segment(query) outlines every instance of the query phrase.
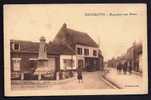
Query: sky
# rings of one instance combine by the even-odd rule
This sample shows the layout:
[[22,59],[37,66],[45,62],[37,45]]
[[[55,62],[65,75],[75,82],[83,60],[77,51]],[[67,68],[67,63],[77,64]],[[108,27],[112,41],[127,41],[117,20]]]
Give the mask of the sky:
[[114,4],[116,5],[108,4],[96,4],[92,5],[88,4],[81,5],[79,4],[75,5],[71,4],[67,4],[61,5],[53,4],[41,5],[43,4],[17,5],[18,4],[14,5],[9,4],[4,6],[4,35],[8,37],[10,38],[8,39],[24,40],[31,41],[39,41],[40,37],[43,36],[46,38],[47,42],[52,41],[59,30],[63,24],[64,23],[66,23],[68,28],[70,28],[79,31],[88,33],[99,45],[105,60],[111,59],[113,57],[119,56],[125,53],[126,53],[126,51],[132,44],[135,40],[137,42],[144,41],[146,34],[146,9],[144,4]]

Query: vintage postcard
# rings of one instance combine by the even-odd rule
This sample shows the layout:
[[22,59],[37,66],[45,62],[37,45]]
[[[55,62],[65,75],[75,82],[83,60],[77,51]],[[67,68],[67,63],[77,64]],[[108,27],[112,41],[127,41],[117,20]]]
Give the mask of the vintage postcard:
[[4,47],[5,91],[5,96],[38,96],[71,95],[109,95],[132,94],[148,94],[148,82],[147,47],[147,13],[145,4],[7,4],[3,6],[4,10]]

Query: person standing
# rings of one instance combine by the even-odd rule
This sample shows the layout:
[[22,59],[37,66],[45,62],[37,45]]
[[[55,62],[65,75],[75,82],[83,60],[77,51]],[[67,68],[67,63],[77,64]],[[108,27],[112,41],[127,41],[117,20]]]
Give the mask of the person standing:
[[122,69],[122,65],[120,61],[119,63],[119,73],[121,73]]
[[118,63],[116,63],[116,67],[117,73],[119,71],[118,68]]
[[120,62],[116,63],[117,72],[119,73],[119,63]]
[[118,62],[117,67],[117,72],[120,73],[121,73],[121,66],[120,62]]
[[127,62],[125,60],[123,67],[123,71],[125,75],[127,72]]

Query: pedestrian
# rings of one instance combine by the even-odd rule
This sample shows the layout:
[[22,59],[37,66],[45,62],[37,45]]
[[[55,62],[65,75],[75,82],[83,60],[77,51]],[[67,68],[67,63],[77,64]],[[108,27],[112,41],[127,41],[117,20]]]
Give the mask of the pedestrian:
[[123,71],[125,75],[127,72],[127,62],[124,62],[123,67]]
[[119,73],[121,73],[122,69],[122,65],[123,64],[119,63]]
[[78,83],[83,82],[82,71],[82,69],[80,68],[77,69],[77,75],[78,73],[77,78],[79,81],[80,82]]
[[119,63],[116,64],[117,71],[119,74]]
[[128,71],[130,75],[132,72],[132,68],[131,61],[129,61],[127,67],[128,65]]

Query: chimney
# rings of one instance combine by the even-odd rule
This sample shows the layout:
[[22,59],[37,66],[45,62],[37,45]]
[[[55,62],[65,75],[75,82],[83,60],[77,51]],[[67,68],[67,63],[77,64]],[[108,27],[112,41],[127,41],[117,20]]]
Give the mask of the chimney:
[[66,29],[67,28],[67,24],[65,22],[62,26],[63,29]]
[[47,51],[46,44],[45,40],[46,42],[45,37],[42,36],[40,39],[39,52],[39,54],[38,59],[43,60],[47,59]]
[[67,24],[65,22],[62,27],[65,28],[67,28]]

